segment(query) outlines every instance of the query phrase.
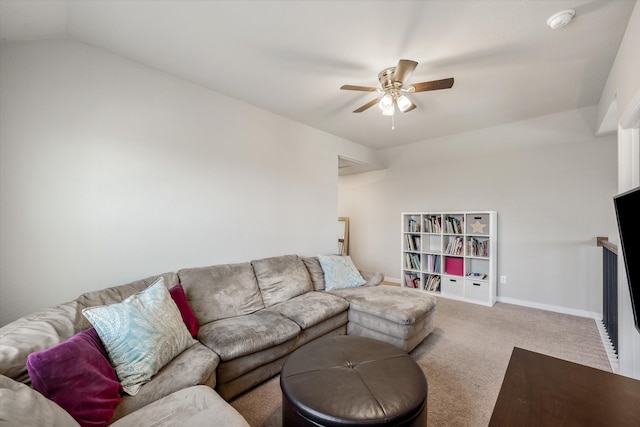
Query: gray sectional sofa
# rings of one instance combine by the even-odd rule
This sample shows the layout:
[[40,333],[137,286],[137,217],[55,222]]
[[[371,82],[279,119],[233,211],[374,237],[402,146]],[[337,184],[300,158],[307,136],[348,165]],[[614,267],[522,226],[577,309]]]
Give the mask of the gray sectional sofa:
[[[54,419],[60,408],[31,389],[26,363],[28,355],[51,347],[92,326],[81,312],[84,308],[117,303],[143,290],[162,276],[168,289],[180,283],[199,326],[197,341],[164,366],[136,395],[123,395],[110,422],[117,426],[150,425],[153,418],[157,425],[199,425],[217,419],[216,425],[247,426],[246,422],[226,401],[279,373],[286,357],[293,351],[309,341],[329,334],[352,334],[378,339],[410,351],[432,331],[436,298],[411,289],[389,286],[378,286],[383,279],[382,274],[360,271],[366,283],[358,287],[326,290],[323,271],[318,258],[285,255],[242,263],[183,269],[123,285],[86,293],[70,302],[26,316],[0,328],[0,423],[9,418],[24,425],[38,425],[33,419]],[[57,425],[77,425],[69,415],[67,420]]]

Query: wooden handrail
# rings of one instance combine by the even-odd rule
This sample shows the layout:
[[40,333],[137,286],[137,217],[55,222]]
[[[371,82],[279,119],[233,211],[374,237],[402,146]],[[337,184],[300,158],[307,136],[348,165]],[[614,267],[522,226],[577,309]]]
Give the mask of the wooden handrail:
[[618,249],[616,245],[610,242],[609,242],[607,237],[596,237],[597,245],[598,246],[604,247],[606,248],[617,255],[618,253]]

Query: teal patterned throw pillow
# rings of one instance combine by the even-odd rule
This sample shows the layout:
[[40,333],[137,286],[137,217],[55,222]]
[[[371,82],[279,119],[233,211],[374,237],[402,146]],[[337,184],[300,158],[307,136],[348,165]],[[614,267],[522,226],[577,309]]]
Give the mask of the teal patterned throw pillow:
[[337,255],[317,255],[324,275],[325,285],[325,289],[330,290],[356,287],[366,284],[365,280],[355,266],[349,256]]
[[133,295],[119,303],[82,309],[83,313],[96,330],[103,343],[125,392],[131,395],[137,394],[141,386],[150,380],[162,367],[195,342],[184,324],[179,310],[166,287],[162,277],[141,292]]

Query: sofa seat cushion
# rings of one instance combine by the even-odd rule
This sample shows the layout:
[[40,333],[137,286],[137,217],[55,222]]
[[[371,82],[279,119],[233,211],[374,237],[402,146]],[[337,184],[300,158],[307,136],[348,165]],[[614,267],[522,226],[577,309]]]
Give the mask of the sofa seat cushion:
[[329,291],[346,299],[350,302],[350,311],[356,310],[364,312],[392,322],[408,325],[412,325],[419,319],[436,306],[437,302],[436,298],[425,293],[410,289],[384,285],[372,287],[352,288]]
[[196,343],[178,355],[166,365],[143,386],[136,396],[124,395],[116,408],[112,421],[119,419],[145,406],[179,390],[198,385],[207,385],[211,387],[215,386],[216,369],[220,361],[219,356],[201,343]]
[[273,306],[271,309],[278,312],[297,323],[302,329],[306,329],[349,309],[349,302],[345,299],[329,293],[313,291],[301,295]]
[[[216,390],[225,400],[230,402],[233,398],[250,389],[279,374],[284,361],[288,355],[287,355],[261,366],[228,382],[224,383],[219,380]],[[220,365],[223,366],[225,362]]]
[[194,313],[200,325],[222,319],[250,314],[263,308],[264,305],[253,269],[250,263],[238,263],[196,268],[188,268],[179,270],[178,275],[190,306]]
[[194,386],[170,394],[115,422],[110,426],[117,427],[134,427],[143,426],[166,427],[196,427],[212,425],[230,427],[249,427],[249,425],[236,409],[223,400],[215,391],[206,386]]
[[320,323],[303,330],[297,339],[296,348],[308,342],[327,334],[346,335],[347,334],[347,326],[349,322],[348,311],[345,311],[334,316]]
[[[349,324],[357,324],[386,335],[396,337],[403,340],[408,340],[418,333],[418,331],[424,328],[426,320],[426,316],[424,315],[412,324],[397,323],[363,311],[355,310],[355,309],[349,312]],[[432,309],[424,314],[432,312]]]
[[433,319],[437,302],[436,298],[423,292],[411,289],[383,285],[374,287],[337,290],[331,292],[350,300],[349,317],[349,322],[347,326],[347,334],[367,337],[383,341],[409,352],[433,331],[434,325]]
[[257,369],[259,370],[264,366],[275,360],[279,359],[286,356],[298,347],[298,342],[297,337],[281,344],[275,345],[259,351],[232,359],[220,363],[216,371],[218,388],[224,383],[227,383],[247,373]]
[[286,255],[280,256],[251,261],[265,306],[269,307],[297,296],[313,290],[313,286],[308,271],[300,257],[296,255]]
[[40,393],[26,385],[13,380],[7,376],[0,375],[0,424],[4,426],[37,427],[43,426],[62,427],[79,427],[79,424],[64,410],[54,402],[46,398]]
[[23,317],[0,328],[0,374],[30,385],[26,362],[29,354],[44,350],[67,340],[80,331],[77,326],[82,323],[87,323],[87,328],[91,326],[84,318],[81,311],[84,306],[74,301],[40,311]]
[[268,309],[264,309],[252,314],[219,320],[202,325],[198,334],[198,340],[218,354],[223,361],[232,359],[259,351],[285,342],[297,336],[301,329],[296,323],[276,312]]
[[[365,320],[364,325],[355,321],[349,321],[347,328],[347,335],[356,335],[376,339],[393,345],[408,352],[412,351],[420,343],[433,331],[435,326],[434,319],[434,314],[435,310],[432,310],[426,314],[425,318],[410,326],[404,324],[404,327],[410,329],[410,333],[406,334],[389,334],[376,329],[379,325],[376,323],[367,323]],[[390,322],[386,322],[388,326]]]
[[284,343],[261,351],[220,363],[217,370],[217,382],[216,391],[224,398],[228,400],[279,373],[282,365],[290,353],[305,343],[324,335],[331,334],[338,334],[345,335],[347,331],[347,312],[343,312],[329,319],[302,331],[297,337]]

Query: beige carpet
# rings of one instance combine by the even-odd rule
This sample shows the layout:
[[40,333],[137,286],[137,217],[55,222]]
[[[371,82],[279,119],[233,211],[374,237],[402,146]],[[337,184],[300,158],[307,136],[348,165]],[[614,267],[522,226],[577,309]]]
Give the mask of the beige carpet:
[[[499,303],[492,307],[439,298],[436,316],[436,330],[410,353],[422,368],[427,378],[429,388],[427,425],[431,427],[486,426],[489,421],[513,347],[519,347],[604,370],[611,371],[607,357],[595,321],[591,319],[539,310],[509,304]],[[275,377],[230,402],[247,420],[252,427],[281,427],[281,398],[279,386],[279,377]]]

